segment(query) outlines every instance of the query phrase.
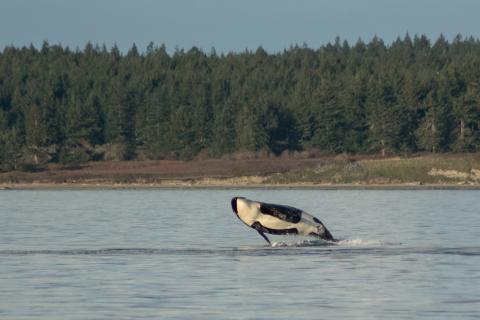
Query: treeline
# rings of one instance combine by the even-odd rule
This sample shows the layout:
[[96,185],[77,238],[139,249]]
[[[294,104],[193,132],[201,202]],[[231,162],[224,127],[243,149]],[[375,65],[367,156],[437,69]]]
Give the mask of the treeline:
[[149,45],[145,52],[140,53],[135,45],[124,55],[116,46],[110,48],[89,44],[82,50],[74,50],[45,42],[42,47],[5,47],[0,54],[0,165],[3,170],[19,169],[22,165],[34,165],[49,162],[72,162],[108,159],[191,159],[199,154],[216,157],[239,151],[260,151],[278,154],[287,151],[315,148],[326,153],[407,153],[420,151],[435,152],[480,152],[480,43],[478,39],[457,37],[449,42],[442,36],[432,42],[425,36],[407,36],[388,45],[377,37],[366,43],[359,41],[352,45],[339,39],[317,49],[295,46],[276,54],[269,54],[262,49],[237,53],[217,54],[213,49],[208,54],[194,47],[187,51],[179,49],[170,55],[164,46]]

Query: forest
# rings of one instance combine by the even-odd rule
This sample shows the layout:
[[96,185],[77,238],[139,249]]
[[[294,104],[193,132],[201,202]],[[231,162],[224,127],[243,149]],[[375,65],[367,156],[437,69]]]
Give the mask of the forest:
[[142,52],[134,45],[124,54],[116,46],[110,47],[89,43],[82,49],[73,49],[44,42],[41,48],[6,46],[0,53],[0,171],[21,170],[52,162],[68,164],[96,160],[176,159],[189,160],[199,156],[217,158],[237,152],[249,152],[275,155],[304,150],[314,149],[326,154],[346,153],[355,154],[403,155],[419,152],[480,152],[480,43],[478,39],[458,36],[448,41],[444,36],[431,40],[424,35],[407,35],[387,44],[377,36],[367,42],[360,40],[353,44],[339,39],[315,49],[296,45],[277,53],[267,53],[263,48],[219,54],[213,49],[207,53],[195,47],[187,50],[178,48],[169,53],[164,45],[151,44]]

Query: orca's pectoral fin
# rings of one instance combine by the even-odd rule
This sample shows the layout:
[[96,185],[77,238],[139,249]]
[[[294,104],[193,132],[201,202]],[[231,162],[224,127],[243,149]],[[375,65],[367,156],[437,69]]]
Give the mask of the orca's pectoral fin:
[[257,231],[267,242],[271,247],[271,242],[265,234],[261,231],[257,230]]
[[256,222],[252,224],[251,227],[257,231],[267,242],[271,247],[271,243],[267,236],[263,233],[264,229],[262,225],[258,222]]

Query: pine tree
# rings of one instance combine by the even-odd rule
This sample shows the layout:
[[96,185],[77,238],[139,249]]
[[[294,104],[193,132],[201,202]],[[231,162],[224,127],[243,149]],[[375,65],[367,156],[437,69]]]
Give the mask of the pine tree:
[[344,106],[340,104],[338,95],[340,86],[333,77],[326,77],[321,80],[320,85],[314,93],[315,113],[315,125],[314,134],[311,141],[311,145],[329,152],[340,152],[344,151],[345,147],[343,139],[345,135],[346,123],[344,110]]
[[448,147],[448,135],[450,126],[449,121],[450,117],[450,109],[442,93],[442,91],[435,87],[427,96],[423,109],[423,117],[421,118],[419,126],[415,133],[417,138],[417,145],[425,151],[434,152],[432,153],[445,151]]

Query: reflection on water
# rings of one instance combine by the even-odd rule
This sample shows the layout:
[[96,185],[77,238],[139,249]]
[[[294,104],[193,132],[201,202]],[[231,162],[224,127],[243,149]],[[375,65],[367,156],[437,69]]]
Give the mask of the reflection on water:
[[[132,191],[1,191],[0,199],[0,319],[213,319],[314,319],[335,317],[345,319],[424,318],[444,319],[478,317],[480,308],[480,222],[478,214],[480,191],[353,191],[293,190],[154,190]],[[239,195],[268,202],[290,204],[318,216],[340,241],[336,243],[291,237],[272,237],[273,246],[269,248],[257,233],[240,223],[229,207],[230,198]]]

